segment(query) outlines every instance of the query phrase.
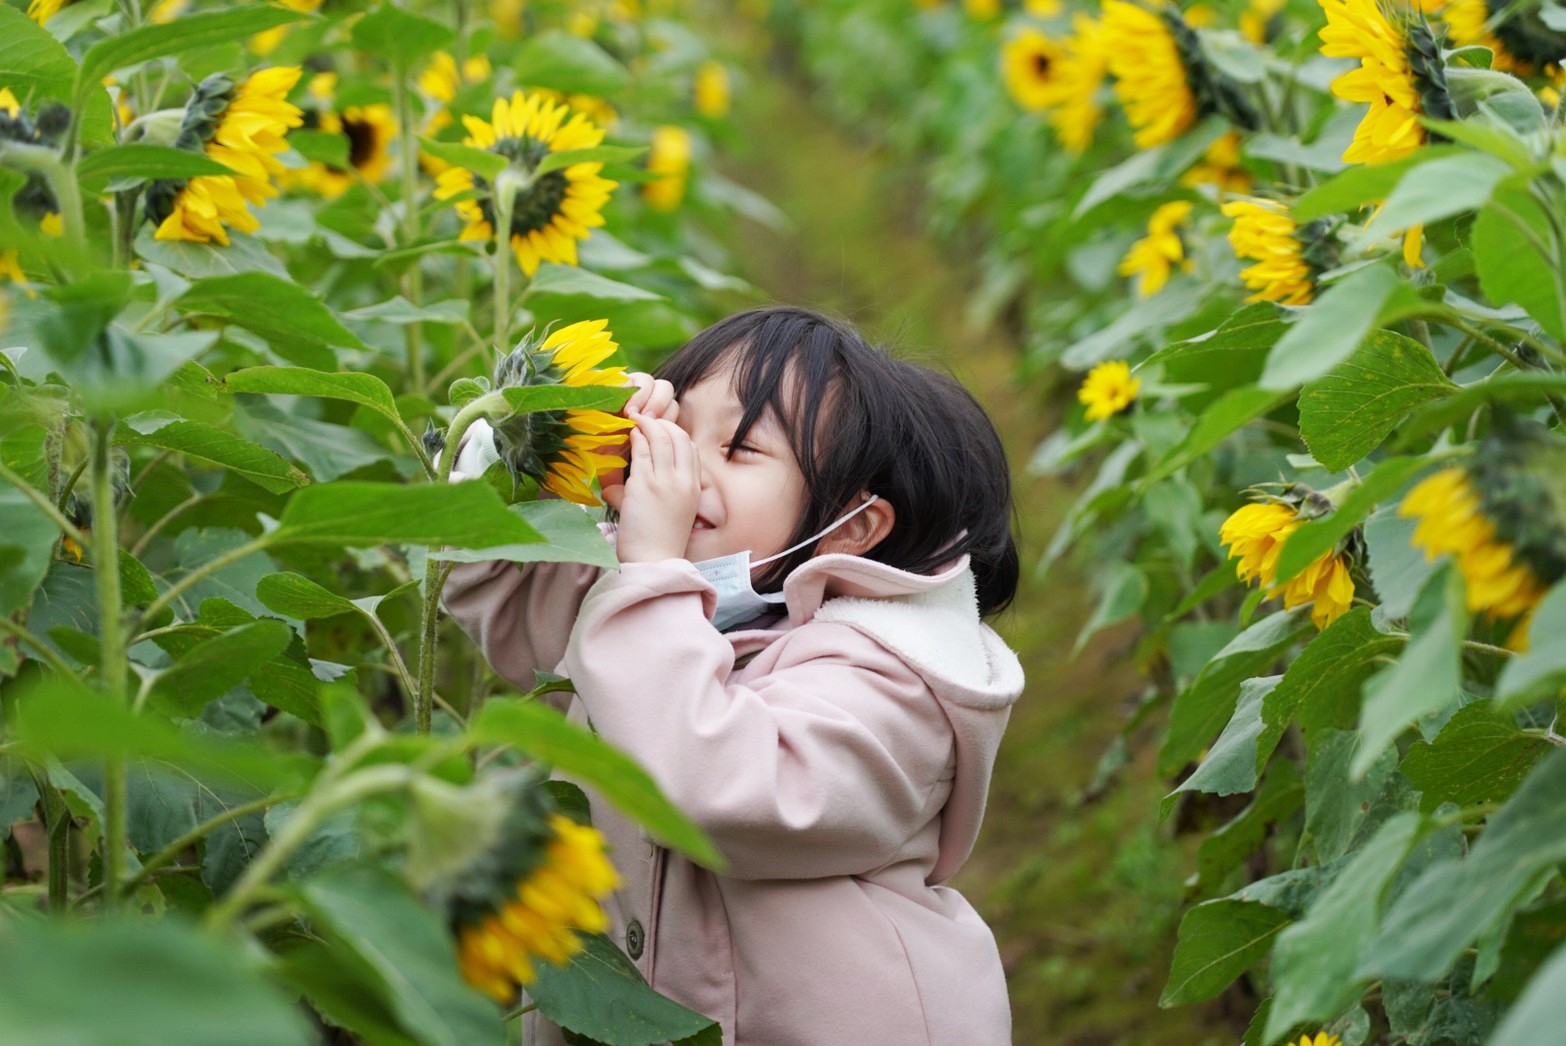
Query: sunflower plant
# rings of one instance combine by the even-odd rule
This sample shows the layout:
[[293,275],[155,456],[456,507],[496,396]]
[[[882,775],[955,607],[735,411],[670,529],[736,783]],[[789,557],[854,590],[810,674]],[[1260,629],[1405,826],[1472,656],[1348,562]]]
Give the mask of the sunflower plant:
[[[1141,953],[1173,948],[1163,1006],[1196,1006],[1248,1043],[1537,1042],[1557,1014],[1563,952],[1549,928],[1566,892],[1546,825],[1566,815],[1566,770],[1557,713],[1566,692],[1566,470],[1566,130],[1560,106],[1566,31],[1552,4],[1370,0],[1204,4],[1082,0],[1042,12],[1011,4],[965,20],[953,4],[777,2],[768,20],[849,120],[882,110],[895,130],[870,129],[927,188],[928,225],[980,254],[976,317],[1008,323],[1028,354],[1019,373],[1076,395],[1034,458],[1034,471],[1076,479],[1080,493],[1036,567],[1048,572],[1073,559],[1101,597],[1084,632],[1133,623],[1149,693],[1117,737],[1091,790],[1120,775],[1167,794],[1136,831],[1197,837],[1183,915],[1146,928]],[[1001,944],[1051,970],[1058,960],[1021,927]],[[1014,996],[1019,1007],[1058,1034],[1060,1006]],[[873,77],[843,40],[877,47]],[[1157,755],[1135,760],[1155,721]]]
[[[570,11],[426,3],[153,3],[0,5],[0,620],[0,839],[6,858],[0,901],[0,1022],[14,1039],[123,1040],[125,1013],[155,1014],[159,1042],[497,1042],[515,1038],[518,1011],[536,1009],[584,1042],[714,1041],[717,1023],[655,995],[607,933],[617,874],[590,822],[591,798],[638,811],[649,833],[717,868],[723,857],[620,753],[566,721],[543,698],[570,685],[551,678],[525,694],[495,677],[440,616],[441,586],[458,559],[615,561],[589,509],[600,471],[621,464],[627,378],[734,305],[685,273],[724,267],[709,249],[699,270],[684,263],[704,234],[694,209],[611,206],[615,180],[650,181],[643,157],[655,126],[684,126],[693,142],[727,134],[710,70],[699,108],[686,71],[648,64],[637,11],[607,9],[590,39],[569,38]],[[492,422],[507,452],[503,482],[448,484],[446,448],[479,416]],[[67,983],[96,1003],[86,1008],[48,987]]]

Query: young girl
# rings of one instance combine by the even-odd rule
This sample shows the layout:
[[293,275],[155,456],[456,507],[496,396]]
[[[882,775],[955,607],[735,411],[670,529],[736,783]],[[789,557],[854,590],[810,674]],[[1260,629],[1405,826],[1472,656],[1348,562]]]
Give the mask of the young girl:
[[[978,831],[997,745],[1023,678],[1017,658],[980,618],[1007,605],[1018,581],[1008,474],[999,439],[982,410],[953,380],[883,355],[846,327],[802,308],[764,308],[732,316],[699,334],[632,395],[628,473],[603,477],[605,501],[618,510],[617,571],[567,564],[482,563],[456,567],[445,590],[445,604],[502,676],[527,689],[537,668],[569,675],[576,687],[569,714],[638,759],[674,803],[705,828],[730,864],[721,876],[661,847],[595,796],[591,812],[625,881],[611,932],[655,989],[723,1024],[724,1043],[740,1046],[998,1046],[1012,1041],[1005,980],[993,935],[967,901],[944,883],[967,859]],[[529,1043],[563,1043],[560,1031],[540,1021],[530,1026]],[[483,471],[471,440],[457,460],[459,471]]]

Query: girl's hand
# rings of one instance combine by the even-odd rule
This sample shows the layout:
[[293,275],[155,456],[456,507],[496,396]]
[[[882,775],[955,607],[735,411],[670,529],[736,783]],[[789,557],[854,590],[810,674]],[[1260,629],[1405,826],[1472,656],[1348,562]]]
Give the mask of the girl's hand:
[[655,561],[683,557],[695,519],[702,486],[697,450],[687,433],[673,422],[632,413],[638,427],[630,435],[631,470],[618,498],[620,517],[616,543],[618,558],[622,563]]
[[[619,413],[628,418],[642,415],[655,420],[677,421],[679,408],[672,385],[667,381],[656,379],[647,373],[633,372],[627,375],[628,381],[636,390]],[[619,510],[624,499],[625,469],[613,469],[599,474],[603,502],[612,509]],[[629,443],[609,444],[602,449],[602,453],[624,457],[629,454]]]

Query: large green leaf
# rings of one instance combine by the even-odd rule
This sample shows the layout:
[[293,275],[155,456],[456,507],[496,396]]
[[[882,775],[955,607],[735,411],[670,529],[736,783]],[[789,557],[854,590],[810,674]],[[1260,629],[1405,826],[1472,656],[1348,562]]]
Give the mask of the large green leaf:
[[127,835],[133,847],[142,854],[155,853],[182,837],[197,826],[196,809],[198,780],[153,761],[140,760],[127,768]]
[[245,1043],[249,1046],[295,1046],[314,1037],[301,1011],[269,982],[251,953],[170,916],[164,918],[105,921],[60,920],[8,920],[0,934],[0,1023],[8,1040],[19,1043],[114,1043],[123,1046],[207,1046],[219,1042]]
[[604,935],[583,935],[584,947],[565,968],[539,963],[538,979],[528,990],[543,1015],[561,1027],[605,1046],[645,1046],[649,1043],[719,1043],[718,1023],[670,1000],[648,987],[635,965]]
[[627,756],[540,702],[490,699],[469,722],[468,735],[479,743],[510,745],[529,756],[551,766],[592,789],[646,828],[666,845],[679,850],[707,866],[721,869],[726,863],[703,831],[669,802],[646,772]]
[[344,326],[321,300],[297,283],[264,272],[254,271],[199,280],[174,303],[184,312],[213,315],[262,336],[283,358],[308,365],[323,363],[329,369],[334,361],[330,347],[367,348],[361,340]]
[[1199,882],[1204,889],[1210,889],[1259,846],[1264,842],[1270,826],[1292,816],[1303,803],[1303,784],[1294,763],[1289,760],[1278,760],[1271,764],[1253,801],[1230,821],[1212,832],[1202,841],[1198,853]]
[[1556,748],[1542,759],[1517,792],[1492,818],[1465,858],[1444,860],[1431,866],[1401,893],[1382,923],[1379,934],[1362,954],[1356,975],[1394,977],[1433,981],[1449,970],[1464,948],[1522,901],[1534,876],[1566,860],[1566,834],[1559,829],[1566,820],[1566,752]]
[[287,623],[268,619],[229,630],[190,649],[175,665],[159,674],[149,690],[152,705],[171,715],[190,717],[196,715],[205,704],[227,692],[288,647],[293,634]]
[[204,175],[233,175],[231,169],[200,152],[141,142],[133,142],[94,151],[78,161],[76,167],[78,177],[87,187],[122,179],[184,179]]
[[23,99],[35,92],[51,98],[68,98],[76,67],[66,47],[17,7],[0,6],[0,76],[16,97]]
[[539,297],[582,297],[615,301],[650,301],[661,300],[662,296],[633,285],[613,280],[574,266],[548,263],[542,264],[523,295],[524,302]]
[[1315,187],[1301,197],[1292,208],[1293,218],[1301,223],[1339,213],[1356,211],[1362,206],[1385,199],[1408,171],[1422,164],[1445,157],[1466,155],[1456,146],[1429,146],[1399,160],[1381,164],[1356,164]]
[[298,395],[344,400],[366,406],[392,421],[401,424],[401,419],[389,387],[380,379],[371,374],[356,372],[326,372],[303,367],[260,366],[234,371],[223,378],[225,388],[232,392],[267,393]]
[[503,1043],[505,1035],[501,1011],[461,979],[455,960],[455,946],[434,912],[419,901],[398,878],[379,868],[364,864],[337,867],[299,885],[298,889],[314,913],[319,926],[373,970],[382,983],[383,998],[405,1032],[421,1043],[444,1046]]
[[74,93],[77,98],[85,98],[89,90],[99,84],[105,75],[157,58],[187,53],[245,39],[264,30],[312,17],[305,13],[270,4],[255,4],[186,15],[166,24],[149,24],[102,39],[86,51],[76,76]]
[[1419,832],[1419,816],[1405,812],[1386,822],[1311,905],[1305,917],[1282,930],[1273,949],[1272,981],[1275,987],[1266,1027],[1266,1041],[1277,1041],[1293,1026],[1308,1021],[1323,1022],[1339,1013],[1359,998],[1363,987],[1353,976],[1359,951],[1375,932],[1385,893]]
[[229,245],[225,245],[156,239],[149,224],[138,233],[135,243],[135,253],[141,259],[161,265],[182,276],[193,279],[223,276],[255,271],[268,273],[283,279],[288,279],[288,272],[281,262],[255,237],[236,231],[231,232]]
[[1419,741],[1410,747],[1399,769],[1422,794],[1421,809],[1431,810],[1448,801],[1464,807],[1486,803],[1501,804],[1513,793],[1552,744],[1539,735],[1523,733],[1509,716],[1500,715],[1489,701],[1477,701],[1460,709],[1432,742]]
[[1384,304],[1400,283],[1397,273],[1389,266],[1382,264],[1365,267],[1328,286],[1281,338],[1270,352],[1259,384],[1266,389],[1288,390],[1325,375],[1350,356],[1376,323]]
[[1561,272],[1558,258],[1548,252],[1547,232],[1551,227],[1551,218],[1525,188],[1507,184],[1496,191],[1493,201],[1482,210],[1473,223],[1472,244],[1481,285],[1487,298],[1495,304],[1517,303],[1559,343],[1566,340],[1566,273]]
[[1425,346],[1405,336],[1382,329],[1361,343],[1349,359],[1325,376],[1305,386],[1299,397],[1300,433],[1318,462],[1334,472],[1349,467],[1376,448],[1408,412],[1426,403],[1449,395],[1457,390]]
[[514,52],[513,67],[520,85],[548,87],[564,93],[580,93],[616,98],[630,79],[626,69],[610,55],[591,41],[560,30],[547,30],[532,35]]
[[1167,380],[1177,383],[1200,382],[1222,388],[1254,383],[1261,375],[1268,351],[1289,328],[1278,307],[1269,302],[1257,302],[1244,306],[1211,332],[1164,347],[1147,360],[1144,366],[1163,365]]
[[563,501],[550,500],[523,503],[513,508],[541,535],[542,541],[472,550],[445,549],[430,552],[434,558],[460,562],[475,562],[493,560],[509,560],[515,562],[577,562],[614,570],[619,564],[613,549],[604,538],[592,516],[577,506]]
[[1185,439],[1162,458],[1149,474],[1146,481],[1151,482],[1167,476],[1216,447],[1227,437],[1255,419],[1266,414],[1286,401],[1288,394],[1252,386],[1243,386],[1226,392],[1207,408],[1191,427]]
[[432,53],[449,47],[454,37],[453,31],[442,23],[407,10],[386,0],[354,24],[351,39],[360,51],[386,61],[401,70],[409,70],[420,60]]
[[281,572],[262,579],[256,590],[257,598],[270,609],[283,615],[303,620],[331,617],[346,613],[357,612],[358,608],[351,600],[332,592],[308,578],[294,572]]
[[1177,696],[1172,710],[1169,731],[1158,757],[1160,772],[1173,774],[1205,748],[1233,714],[1243,681],[1261,673],[1312,626],[1302,607],[1270,615],[1250,626],[1215,655],[1188,689]]
[[1374,813],[1374,806],[1396,765],[1395,751],[1383,751],[1359,777],[1351,773],[1351,767],[1362,747],[1360,735],[1351,730],[1322,729],[1312,737],[1305,777],[1305,842],[1319,865],[1331,862],[1351,852],[1357,834]]
[[1430,463],[1430,459],[1421,457],[1395,457],[1382,460],[1343,496],[1341,501],[1329,515],[1306,523],[1288,536],[1277,561],[1276,578],[1280,583],[1291,579],[1322,554],[1333,548],[1383,500],[1398,492],[1422,469]]
[[330,544],[360,547],[388,543],[481,547],[537,541],[541,536],[518,515],[511,513],[492,488],[480,483],[406,485],[348,481],[312,485],[296,492],[285,507],[278,526],[268,537],[271,544]]
[[1258,772],[1257,741],[1263,730],[1261,711],[1263,700],[1279,683],[1282,676],[1251,678],[1243,682],[1233,715],[1196,770],[1163,799],[1160,812],[1161,817],[1167,817],[1179,795],[1185,792],[1196,791],[1225,795],[1252,791],[1256,787]]
[[282,493],[309,483],[309,477],[271,450],[258,446],[226,429],[200,422],[181,420],[155,411],[125,419],[126,430],[122,429],[123,442],[141,444],[175,452],[197,460],[217,465],[256,484],[273,493]]
[[1525,407],[1541,403],[1548,394],[1566,394],[1566,374],[1535,371],[1519,372],[1509,370],[1492,373],[1470,384],[1462,386],[1456,393],[1426,404],[1399,426],[1392,445],[1399,449],[1412,446],[1429,434],[1454,425],[1466,425],[1468,418],[1483,405],[1496,402],[1521,404]]
[[1169,980],[1159,1001],[1161,1007],[1174,1007],[1213,998],[1270,950],[1276,937],[1292,920],[1286,912],[1267,904],[1225,898],[1197,905],[1186,912],[1181,922]]
[[591,386],[535,385],[531,386],[510,386],[499,390],[511,412],[515,414],[559,410],[594,410],[615,411],[620,409],[635,390],[625,386]]
[[1435,221],[1477,209],[1487,202],[1496,185],[1511,173],[1511,167],[1502,160],[1485,153],[1464,152],[1451,156],[1438,157],[1415,167],[1400,180],[1376,215],[1346,247],[1352,253],[1360,253],[1378,238],[1399,232],[1411,226]]
[[1488,1042],[1490,1046],[1535,1046],[1556,1040],[1566,1022],[1566,946],[1559,947],[1538,971],[1514,1006],[1506,1014]]

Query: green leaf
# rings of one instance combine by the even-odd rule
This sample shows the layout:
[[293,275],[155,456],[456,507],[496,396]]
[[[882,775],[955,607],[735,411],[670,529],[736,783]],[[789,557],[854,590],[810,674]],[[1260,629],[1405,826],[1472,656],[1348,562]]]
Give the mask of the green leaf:
[[1201,382],[1221,388],[1253,383],[1260,377],[1267,352],[1289,328],[1282,318],[1278,307],[1268,302],[1257,302],[1246,305],[1227,319],[1214,331],[1166,346],[1147,360],[1143,366],[1163,365],[1167,380],[1176,383]]
[[632,819],[645,826],[660,841],[708,867],[720,870],[726,863],[703,831],[671,805],[651,778],[634,761],[593,734],[572,723],[555,710],[537,702],[490,699],[469,722],[468,735],[475,742],[511,745],[528,756],[550,765],[597,792]]
[[1433,981],[1449,970],[1464,948],[1525,900],[1534,877],[1566,859],[1566,835],[1559,828],[1566,820],[1566,751],[1555,749],[1543,757],[1515,795],[1490,820],[1466,857],[1434,863],[1401,893],[1386,916],[1375,939],[1362,953],[1356,976],[1381,976]]
[[1327,1021],[1358,1000],[1364,985],[1353,978],[1358,953],[1375,932],[1386,892],[1418,835],[1420,825],[1418,815],[1403,813],[1387,821],[1311,905],[1303,919],[1281,930],[1273,950],[1272,978],[1275,989],[1264,1035],[1268,1042],[1280,1040],[1296,1024]]
[[536,297],[583,297],[615,301],[648,301],[663,300],[663,296],[633,285],[613,280],[574,266],[545,263],[539,269],[525,291],[522,300],[529,301]]
[[253,401],[236,405],[233,421],[241,434],[282,455],[301,464],[317,482],[334,480],[368,465],[395,460],[393,453],[363,429],[321,421],[295,413],[287,413],[273,403]]
[[232,175],[234,171],[202,153],[147,143],[135,142],[97,150],[81,158],[76,164],[77,176],[86,188],[121,179],[183,179],[205,175]]
[[1184,440],[1164,457],[1143,482],[1151,482],[1165,477],[1216,447],[1227,437],[1250,422],[1270,412],[1288,399],[1288,394],[1244,385],[1226,392],[1202,412]]
[[1361,721],[1362,744],[1351,772],[1360,777],[1393,739],[1422,716],[1440,711],[1458,699],[1461,679],[1460,650],[1469,625],[1460,581],[1449,567],[1434,575],[1420,596],[1413,612],[1419,624],[1396,664],[1383,670],[1366,682]]
[[[534,386],[511,386],[498,390],[505,400],[512,415],[557,410],[589,410],[618,411],[635,390],[627,386],[586,386],[538,385]],[[499,419],[506,416],[497,411],[490,416]]]
[[1399,769],[1422,794],[1421,809],[1429,811],[1448,801],[1464,808],[1484,803],[1500,804],[1510,797],[1551,744],[1541,736],[1523,733],[1509,716],[1500,715],[1490,701],[1476,701],[1459,709],[1433,742],[1418,741],[1410,747]]
[[182,837],[197,826],[196,809],[197,782],[187,774],[177,773],[153,761],[139,760],[127,767],[127,835],[134,848],[142,854],[155,853]]
[[1520,404],[1526,406],[1543,404],[1546,394],[1566,393],[1566,374],[1535,371],[1521,372],[1509,370],[1492,374],[1463,387],[1454,394],[1427,404],[1411,415],[1398,429],[1392,445],[1398,449],[1412,446],[1429,434],[1451,426],[1465,424],[1474,411],[1485,404],[1498,402]]
[[646,146],[598,146],[595,147],[549,153],[540,162],[535,170],[535,175],[539,176],[557,170],[561,170],[579,163],[625,163],[638,158],[649,150]]
[[387,0],[352,25],[352,40],[359,51],[389,62],[398,69],[406,71],[431,53],[449,48],[454,38],[454,32],[442,23],[414,13]]
[[269,619],[232,629],[193,647],[172,667],[158,674],[149,692],[152,705],[171,715],[189,717],[197,715],[206,704],[239,684],[286,648],[294,635],[286,623]]
[[1533,1046],[1555,1040],[1566,1021],[1566,945],[1555,951],[1534,976],[1521,996],[1503,1018],[1488,1041],[1490,1046]]
[[1503,706],[1517,704],[1530,699],[1542,699],[1566,684],[1566,644],[1544,641],[1546,637],[1566,636],[1566,580],[1553,586],[1534,610],[1529,630],[1534,640],[1528,652],[1513,657],[1506,662],[1496,686],[1496,700]]
[[350,166],[350,141],[345,134],[339,133],[296,129],[287,134],[287,144],[306,159],[341,170],[347,170]]
[[1070,370],[1085,370],[1103,361],[1126,356],[1137,343],[1154,331],[1161,331],[1188,318],[1210,299],[1212,292],[1194,281],[1180,282],[1176,281],[1154,297],[1138,300],[1108,323],[1096,327],[1091,333],[1070,345],[1061,353],[1060,360]]
[[354,372],[333,373],[298,367],[262,366],[233,371],[222,380],[229,392],[269,393],[308,396],[344,400],[365,406],[400,425],[401,418],[389,387],[380,379],[371,374]]
[[1190,167],[1226,129],[1224,120],[1212,117],[1174,141],[1148,149],[1137,151],[1128,159],[1100,173],[1086,191],[1075,207],[1074,216],[1079,218],[1098,205],[1126,195],[1134,188],[1159,187],[1171,182]]
[[262,272],[248,272],[224,277],[213,277],[196,281],[174,304],[187,313],[201,313],[217,316],[262,336],[284,359],[307,364],[319,359],[332,361],[325,370],[336,364],[330,346],[361,349],[367,346],[348,330],[322,301],[299,284]]
[[609,1046],[642,1046],[647,1043],[681,1042],[718,1027],[716,1022],[667,998],[647,986],[636,966],[603,934],[581,936],[584,947],[564,968],[540,962],[537,981],[529,987],[529,994],[543,1015],[562,1028]]
[[[6,521],[0,536],[0,615],[9,616],[25,608],[32,602],[33,594],[47,574],[60,531],[47,514],[30,498],[4,480],[0,480],[0,513]],[[27,425],[0,438],[0,460],[24,480],[47,486],[47,475],[43,471],[46,430],[40,425]]]
[[11,1042],[121,1043],[130,1046],[206,1046],[218,1042],[241,1042],[255,1046],[288,1046],[313,1040],[312,1030],[292,998],[270,984],[250,950],[238,948],[175,917],[102,921],[9,919],[0,938],[0,1025]]
[[1159,1001],[1161,1007],[1170,1007],[1203,1001],[1215,997],[1237,977],[1268,952],[1279,932],[1291,922],[1290,915],[1266,904],[1226,898],[1198,905],[1188,910],[1181,922],[1169,980]]
[[1232,716],[1243,681],[1259,674],[1312,627],[1303,607],[1272,614],[1253,624],[1223,648],[1203,669],[1189,688],[1176,697],[1171,714],[1169,730],[1158,758],[1160,773],[1173,774],[1197,756]]
[[1229,795],[1251,791],[1256,787],[1258,771],[1257,741],[1263,730],[1262,701],[1281,681],[1281,675],[1246,679],[1241,685],[1240,693],[1233,715],[1196,770],[1162,800],[1159,817],[1167,818],[1180,794],[1193,791],[1222,795]]
[[1381,613],[1389,620],[1401,620],[1407,618],[1418,594],[1436,567],[1412,541],[1412,535],[1418,524],[1417,520],[1398,516],[1394,507],[1389,505],[1373,514],[1364,524],[1363,532],[1367,553],[1368,572],[1381,607]]
[[1333,548],[1383,500],[1398,492],[1416,475],[1431,463],[1430,459],[1421,457],[1394,457],[1382,460],[1353,487],[1329,515],[1308,522],[1288,536],[1277,562],[1277,581],[1281,583],[1291,579],[1322,554]]
[[1330,215],[1358,210],[1362,206],[1385,199],[1406,174],[1415,167],[1441,158],[1467,154],[1455,146],[1426,146],[1415,153],[1395,161],[1376,165],[1357,164],[1318,185],[1303,195],[1292,207],[1292,215],[1300,224]]
[[270,4],[256,4],[185,15],[167,24],[149,24],[104,38],[88,49],[77,72],[73,96],[83,100],[92,88],[97,87],[105,75],[157,58],[188,53],[242,40],[270,28],[311,18],[309,14]]
[[358,607],[351,601],[330,591],[302,575],[290,571],[266,576],[257,586],[256,596],[268,609],[285,616],[303,620],[326,618],[357,611]]
[[1114,562],[1107,565],[1095,582],[1100,598],[1091,617],[1079,633],[1073,648],[1073,654],[1078,653],[1094,634],[1129,618],[1139,610],[1148,593],[1149,586],[1146,574],[1132,563]]
[[519,516],[510,512],[493,490],[483,483],[432,484],[413,486],[372,482],[338,481],[312,485],[296,492],[283,510],[278,528],[269,535],[270,544],[333,544],[360,547],[388,543],[481,547],[535,541],[541,536]]
[[1566,341],[1566,276],[1546,247],[1549,241],[1541,239],[1552,226],[1548,216],[1525,188],[1507,184],[1496,190],[1492,203],[1481,210],[1472,227],[1472,242],[1480,283],[1487,298],[1496,305],[1518,304],[1558,342]]
[[310,483],[310,478],[280,456],[225,429],[199,422],[177,420],[165,423],[154,412],[127,418],[121,431],[122,442],[157,447],[222,467],[273,493],[282,493]]
[[20,101],[35,93],[52,98],[67,99],[76,69],[75,63],[62,43],[18,8],[0,5],[0,68],[5,84]]
[[352,310],[342,314],[344,319],[359,321],[372,321],[402,325],[423,322],[442,324],[460,324],[467,320],[471,303],[455,299],[437,302],[421,307],[415,305],[400,295],[395,295],[386,301]]
[[493,560],[508,560],[514,562],[577,562],[612,570],[618,568],[618,560],[613,549],[603,536],[592,516],[574,504],[556,500],[522,502],[513,508],[541,535],[541,540],[469,551],[448,549],[430,551],[433,558],[458,562],[477,562]]
[[419,136],[420,147],[422,151],[455,167],[465,168],[491,182],[508,166],[509,160],[503,155],[484,149],[451,142],[445,142],[425,136]]
[[322,928],[371,968],[381,981],[380,992],[404,1031],[419,1042],[442,1046],[464,1046],[471,1043],[500,1043],[504,1037],[501,1011],[462,980],[455,961],[452,941],[434,913],[409,892],[408,888],[389,872],[366,864],[337,867],[297,886]]
[[1388,750],[1376,756],[1362,775],[1351,774],[1351,766],[1363,751],[1362,736],[1351,730],[1323,729],[1312,737],[1305,777],[1305,802],[1306,810],[1304,842],[1319,864],[1324,865],[1345,855],[1351,850],[1357,833],[1372,814],[1372,808],[1395,767],[1395,753]]
[[547,87],[565,93],[580,93],[617,98],[630,80],[625,67],[593,42],[560,30],[547,30],[532,35],[516,49],[513,64],[517,83],[526,87]]
[[1317,301],[1304,309],[1303,314],[1272,348],[1259,384],[1266,389],[1288,390],[1327,374],[1349,357],[1371,331],[1387,299],[1400,284],[1399,275],[1388,265],[1372,265],[1358,270],[1324,290]]
[[1414,167],[1398,183],[1374,218],[1346,247],[1351,254],[1361,252],[1378,238],[1397,233],[1413,225],[1429,223],[1477,209],[1488,201],[1496,185],[1512,173],[1508,163],[1485,153],[1462,153],[1453,156],[1439,157]]
[[1427,348],[1416,340],[1382,329],[1360,344],[1349,359],[1327,375],[1306,385],[1299,397],[1300,433],[1317,461],[1330,470],[1340,471],[1355,463],[1377,447],[1405,415],[1414,408],[1451,394],[1458,387],[1447,378]]
[[286,280],[289,276],[282,263],[270,253],[261,241],[252,236],[235,231],[230,231],[230,243],[226,246],[185,241],[156,240],[149,225],[140,231],[135,242],[135,253],[141,259],[161,265],[180,275],[193,279],[222,276],[246,272],[264,272]]
[[[188,610],[213,597],[227,600],[252,613],[261,614],[266,610],[255,598],[255,588],[261,578],[277,569],[268,555],[259,550],[242,557],[193,585],[181,599],[180,608],[188,618],[196,617]],[[224,527],[203,530],[193,529],[182,531],[175,540],[176,567],[166,575],[171,584],[219,555],[234,551],[252,540],[251,534]]]
[[1298,771],[1291,760],[1279,760],[1271,764],[1253,801],[1233,819],[1207,836],[1202,842],[1198,852],[1199,881],[1204,888],[1210,889],[1266,840],[1269,826],[1292,816],[1303,803],[1304,790]]

